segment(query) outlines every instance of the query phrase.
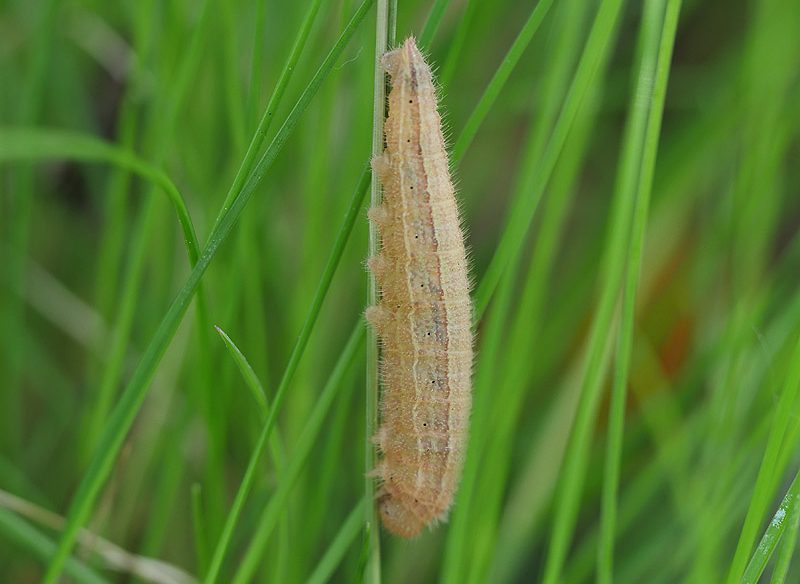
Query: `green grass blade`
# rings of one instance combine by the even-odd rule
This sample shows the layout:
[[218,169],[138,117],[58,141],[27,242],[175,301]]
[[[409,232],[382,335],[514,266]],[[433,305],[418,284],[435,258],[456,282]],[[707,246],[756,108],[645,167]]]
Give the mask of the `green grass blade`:
[[[660,35],[654,30],[642,36],[643,63],[635,93],[636,98],[647,94],[649,79],[654,79],[646,129],[643,138],[643,148],[625,282],[624,285],[620,328],[610,405],[608,439],[604,478],[600,545],[598,549],[598,582],[608,584],[613,583],[613,564],[618,502],[619,479],[622,457],[625,411],[633,338],[637,289],[641,271],[642,255],[665,98],[680,5],[679,0],[668,3],[658,1],[646,3],[643,19],[652,22],[649,26],[657,29],[661,15],[664,15]],[[660,47],[656,45],[660,37]]]
[[[15,542],[21,547],[31,552],[45,562],[52,555],[56,547],[53,541],[16,514],[4,509],[0,509],[0,530],[8,540]],[[84,564],[70,557],[65,564],[64,572],[80,582],[90,584],[106,584],[110,581],[103,578]]]
[[[643,55],[637,77],[639,86],[633,92],[613,202],[600,276],[604,280],[589,338],[586,365],[581,386],[580,400],[564,463],[556,506],[552,536],[545,565],[544,582],[550,584],[560,581],[566,554],[573,536],[588,459],[590,439],[603,382],[602,367],[604,345],[614,325],[614,315],[618,301],[625,263],[630,264],[631,249],[629,243],[633,211],[640,202],[636,199],[643,194],[637,189],[642,171],[642,152],[646,137],[648,115],[652,105],[652,86],[660,33],[659,22],[663,21],[663,11],[655,10],[654,22],[642,21]],[[621,5],[609,6],[609,16],[613,22]]]
[[202,486],[198,483],[194,483],[191,487],[190,493],[192,506],[192,524],[194,540],[194,546],[198,575],[203,576],[207,572],[208,560],[208,551],[209,547],[207,533],[203,516],[202,493]]
[[765,531],[741,579],[741,584],[757,584],[773,552],[783,536],[787,526],[788,518],[796,515],[798,506],[800,506],[800,475],[796,475],[779,507]]
[[234,360],[244,379],[246,385],[258,407],[262,420],[267,418],[269,408],[266,393],[254,370],[252,368],[244,355],[223,329],[215,325],[215,329],[223,341],[231,356]]
[[260,456],[275,424],[278,412],[310,338],[314,326],[349,237],[361,209],[366,192],[370,183],[370,173],[365,169],[356,189],[349,209],[338,235],[303,327],[288,362],[275,396],[273,406],[265,423],[250,458],[247,469],[238,490],[213,556],[205,583],[210,583],[216,581],[236,524],[253,481]]
[[[381,581],[379,524],[375,501],[375,480],[369,473],[376,466],[376,452],[371,440],[377,430],[379,418],[378,409],[379,389],[378,340],[375,331],[370,328],[366,333],[365,428],[364,498],[368,503],[365,508],[364,521],[364,532],[367,536],[367,559],[364,576],[365,581],[371,584],[377,584]],[[384,120],[386,108],[386,74],[381,64],[381,56],[395,44],[397,8],[397,0],[378,0],[376,14],[376,37],[374,71],[373,118],[372,139],[372,159],[380,156],[384,149]],[[377,228],[371,221],[368,228],[368,257],[377,256],[379,249],[379,237]],[[367,286],[367,306],[375,306],[378,300],[378,291],[374,275],[369,271]],[[378,207],[382,199],[381,185],[372,177],[370,193],[370,208]]]
[[[19,119],[22,124],[29,125],[35,123],[42,115],[47,94],[47,85],[58,31],[59,15],[62,5],[61,0],[50,0],[39,4],[40,27],[33,36],[31,62],[25,73],[24,88],[19,107]],[[28,251],[33,210],[35,178],[30,167],[24,166],[12,178],[8,189],[11,211],[6,214],[11,219],[2,229],[7,232],[13,252],[10,262],[4,269],[9,273],[12,284],[11,289],[20,290],[24,288],[26,257]],[[0,442],[8,449],[15,449],[20,446],[22,434],[20,423],[22,413],[23,353],[15,345],[0,357],[8,366],[4,391],[0,395],[0,409],[8,413],[0,433]],[[26,334],[24,306],[18,296],[12,293],[7,299],[0,295],[0,317],[8,328],[15,331],[18,336]]]
[[480,126],[488,114],[509,78],[551,7],[553,0],[540,0],[532,11],[485,90],[467,121],[453,148],[453,156],[455,160],[460,160],[472,142]]
[[[329,73],[374,0],[365,0],[339,38],[297,102],[271,144],[250,173],[247,180],[216,228],[211,234],[207,245],[194,268],[168,310],[109,419],[92,462],[73,499],[62,536],[44,580],[46,584],[54,584],[73,545],[79,527],[86,522],[102,486],[111,471],[114,460],[147,392],[151,379],[207,269],[222,243],[231,232],[238,218],[267,171],[272,164],[310,102]],[[277,395],[273,413],[278,409],[281,395]],[[364,183],[368,184],[369,173],[365,173]]]
[[787,506],[788,516],[787,525],[781,540],[781,546],[779,550],[772,576],[771,582],[774,584],[783,584],[786,579],[796,547],[798,531],[800,524],[800,502],[796,493],[793,501],[789,501]]
[[353,543],[360,532],[362,520],[368,500],[362,499],[350,513],[331,544],[307,581],[308,584],[322,584],[328,582],[347,550]]
[[233,584],[245,584],[252,581],[265,547],[280,514],[284,509],[288,498],[301,472],[307,463],[316,443],[324,421],[334,400],[340,391],[347,373],[352,367],[365,338],[365,325],[360,319],[351,334],[325,386],[319,396],[299,439],[295,445],[289,465],[278,487],[258,520],[258,529],[251,539],[244,557],[232,580]]
[[534,177],[529,190],[529,198],[520,198],[510,210],[505,228],[487,269],[475,293],[476,315],[482,316],[499,281],[515,252],[523,243],[528,227],[532,221],[544,190],[555,166],[583,101],[593,83],[595,75],[607,55],[616,26],[616,22],[624,0],[604,0],[600,7],[557,121],[545,151],[538,175]]
[[296,37],[288,58],[283,68],[253,137],[217,217],[216,226],[230,208],[238,194],[242,191],[249,174],[266,139],[276,111],[281,103],[287,87],[308,39],[312,26],[321,4],[322,0],[313,0],[310,4]]
[[175,209],[183,234],[190,265],[194,267],[199,257],[199,250],[196,233],[184,199],[174,184],[164,172],[140,158],[134,153],[92,136],[60,130],[36,128],[7,128],[0,128],[0,161],[36,161],[54,159],[72,160],[86,162],[105,162],[134,172],[164,191]]
[[429,47],[439,27],[450,0],[434,0],[434,1],[422,31],[419,36],[419,46],[424,47]]
[[[776,476],[777,460],[794,410],[792,406],[797,400],[800,393],[800,341],[798,341],[791,360],[786,383],[774,411],[774,418],[748,509],[728,576],[728,582],[735,582],[743,578],[738,574],[745,571],[740,566],[743,562],[742,557],[749,552],[755,532],[759,526],[779,477]],[[763,555],[763,552],[757,552],[754,557]],[[752,573],[748,565],[747,573]]]

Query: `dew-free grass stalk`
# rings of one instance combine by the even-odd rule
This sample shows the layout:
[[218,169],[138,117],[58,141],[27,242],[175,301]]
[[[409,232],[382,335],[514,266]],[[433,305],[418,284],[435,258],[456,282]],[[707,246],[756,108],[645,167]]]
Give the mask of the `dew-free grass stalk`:
[[[643,95],[633,94],[613,200],[610,223],[600,273],[603,283],[589,338],[585,370],[581,385],[581,395],[559,484],[552,535],[545,564],[544,583],[553,584],[559,581],[569,545],[573,536],[586,469],[590,434],[594,425],[596,411],[602,387],[601,361],[605,343],[614,324],[623,272],[626,264],[630,265],[630,231],[634,210],[642,194],[636,190],[642,171],[642,148],[645,142],[647,116],[652,102],[649,85],[651,81],[654,62],[643,59],[641,77],[648,85]],[[650,54],[646,47],[651,47],[653,56],[660,37],[660,27],[645,28],[652,23],[643,20],[644,55]],[[612,28],[621,7],[621,3],[605,3],[600,7],[601,14],[605,6],[609,7],[608,17]],[[659,22],[663,19],[663,14],[658,14]]]
[[319,395],[314,408],[309,416],[301,434],[296,443],[287,470],[282,476],[279,484],[259,518],[257,531],[250,540],[243,559],[240,563],[232,580],[232,584],[245,584],[252,581],[265,547],[279,516],[284,510],[289,496],[301,472],[309,460],[325,419],[335,398],[341,393],[343,399],[347,397],[347,388],[342,388],[348,372],[352,369],[359,351],[362,349],[365,335],[365,325],[359,318],[323,389]]
[[[34,197],[34,177],[31,168],[26,165],[16,170],[9,191],[12,204],[6,227],[13,252],[5,270],[9,273],[11,284],[0,298],[0,323],[19,338],[26,334],[24,306],[20,296],[13,291],[24,289],[26,257],[28,252]],[[35,36],[30,66],[20,104],[19,118],[22,124],[29,125],[35,123],[41,116],[45,101],[47,84],[54,43],[58,40],[58,15],[61,8],[61,0],[49,0],[41,5],[40,26]],[[15,342],[0,358],[0,362],[7,363],[5,388],[0,394],[0,408],[5,414],[5,422],[0,432],[0,444],[9,449],[18,449],[21,445],[22,434],[21,421],[23,417],[22,404],[23,364],[24,356],[19,348],[20,344]]]
[[[62,571],[63,565],[74,544],[77,531],[87,520],[98,494],[109,474],[124,439],[146,395],[151,379],[207,269],[222,243],[231,232],[238,218],[295,127],[310,102],[329,73],[374,0],[365,0],[353,17],[300,97],[270,145],[251,170],[242,186],[210,235],[208,242],[196,265],[169,308],[126,387],[118,404],[114,409],[106,425],[95,455],[73,499],[61,539],[44,578],[45,584],[54,584]],[[270,431],[285,390],[285,383],[276,395],[272,414],[259,441],[262,448]],[[310,331],[302,333],[297,345],[305,345]],[[301,352],[296,351],[293,359],[295,368]],[[217,562],[221,564],[221,553]],[[210,568],[209,575],[215,577]]]
[[[619,479],[622,457],[626,398],[633,339],[637,288],[640,275],[645,234],[664,105],[680,5],[680,1],[651,0],[645,3],[640,50],[641,62],[631,107],[632,119],[638,114],[646,117],[646,126],[642,139],[642,152],[636,191],[636,198],[622,300],[621,319],[610,404],[608,439],[604,479],[602,507],[601,538],[598,554],[598,582],[606,584],[613,582],[613,563],[618,501]],[[649,103],[643,105],[641,113],[639,105],[650,96]]]
[[[364,487],[364,495],[366,502],[364,520],[364,532],[367,560],[363,577],[367,584],[378,584],[381,580],[380,553],[380,529],[375,499],[375,479],[369,474],[376,464],[376,453],[372,439],[378,428],[379,376],[378,355],[378,340],[375,331],[370,328],[366,333],[366,395]],[[395,45],[397,8],[397,0],[378,0],[376,15],[376,38],[374,68],[373,123],[372,134],[372,159],[380,156],[384,149],[384,122],[386,111],[386,74],[381,64],[381,56]],[[377,256],[379,249],[379,237],[376,225],[371,221],[368,227],[368,257]],[[378,301],[378,292],[374,274],[370,271],[368,275],[367,306],[375,306]],[[377,208],[382,202],[382,190],[379,182],[374,176],[371,181],[370,207]]]

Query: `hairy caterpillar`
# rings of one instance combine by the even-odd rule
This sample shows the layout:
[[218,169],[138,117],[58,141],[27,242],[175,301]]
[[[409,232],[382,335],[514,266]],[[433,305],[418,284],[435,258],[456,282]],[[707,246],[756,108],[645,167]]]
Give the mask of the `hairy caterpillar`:
[[405,537],[414,537],[427,525],[446,517],[462,472],[471,403],[472,336],[471,327],[472,312],[465,250],[441,127],[432,75],[412,37],[400,47],[385,54],[380,62],[390,76],[389,111],[385,126],[386,150],[373,160],[373,170],[384,189],[383,203],[368,213],[381,234],[382,252],[368,261],[382,295],[378,305],[367,309],[367,317],[381,341],[383,391],[381,403],[381,425],[374,439],[382,455],[374,474],[382,481],[377,497],[382,522],[390,532]]

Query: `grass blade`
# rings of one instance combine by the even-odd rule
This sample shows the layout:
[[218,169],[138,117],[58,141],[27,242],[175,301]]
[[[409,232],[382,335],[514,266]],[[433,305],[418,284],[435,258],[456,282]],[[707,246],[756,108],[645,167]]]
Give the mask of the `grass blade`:
[[[626,275],[623,293],[621,320],[610,406],[607,452],[604,479],[600,544],[598,550],[598,582],[609,584],[613,581],[613,563],[619,481],[623,443],[625,408],[633,338],[637,289],[641,271],[642,255],[665,98],[674,42],[681,1],[668,2],[652,1],[646,3],[643,20],[648,23],[648,28],[643,27],[642,42],[642,65],[634,95],[635,100],[650,93],[649,80],[653,79],[652,93],[643,139],[643,144]],[[659,22],[663,14],[663,23],[659,32]]]
[[[367,331],[365,397],[365,429],[364,496],[367,503],[364,518],[364,534],[366,539],[367,555],[364,578],[367,583],[376,584],[381,581],[380,552],[380,532],[375,500],[375,480],[369,473],[376,466],[376,452],[371,439],[376,433],[379,421],[378,409],[379,391],[378,338],[371,326]],[[372,137],[372,159],[380,156],[384,149],[384,121],[386,109],[386,74],[381,64],[381,56],[395,44],[396,30],[397,0],[379,0],[376,12],[376,37],[374,71],[373,120]],[[368,257],[377,256],[379,249],[379,235],[376,227],[371,221],[368,228]],[[378,294],[375,276],[369,271],[367,290],[367,306],[377,305]],[[375,208],[380,205],[382,198],[381,184],[372,177],[370,207]]]
[[789,517],[796,516],[797,509],[800,505],[800,473],[794,479],[779,507],[765,531],[741,579],[741,584],[757,584],[772,554],[785,532]]
[[350,513],[314,571],[307,580],[308,584],[323,584],[329,581],[332,575],[348,548],[353,544],[361,529],[362,518],[365,512],[365,508],[368,504],[367,499],[362,499]]
[[213,556],[205,582],[209,584],[215,581],[221,568],[221,564],[228,547],[242,508],[252,483],[260,456],[275,424],[278,412],[307,345],[320,310],[362,205],[370,180],[370,173],[365,170],[356,189],[349,209],[338,235],[303,327],[300,333],[276,392],[273,406],[263,427],[250,458],[247,469],[238,490]]
[[59,130],[36,128],[7,128],[0,128],[0,162],[11,161],[60,159],[87,162],[106,162],[136,173],[164,191],[175,209],[183,234],[191,267],[195,265],[200,255],[196,233],[184,199],[174,184],[164,172],[139,157],[134,153],[92,136]]
[[[209,237],[208,243],[194,268],[165,315],[117,405],[114,409],[103,433],[97,450],[72,502],[63,534],[44,579],[45,584],[54,584],[73,545],[79,527],[85,523],[103,484],[111,471],[114,460],[147,392],[151,379],[208,267],[220,246],[232,230],[238,218],[267,171],[272,164],[310,102],[329,73],[374,0],[365,0],[341,35],[316,73],[266,151],[255,166],[231,205]],[[279,408],[282,395],[278,393],[273,413]]]

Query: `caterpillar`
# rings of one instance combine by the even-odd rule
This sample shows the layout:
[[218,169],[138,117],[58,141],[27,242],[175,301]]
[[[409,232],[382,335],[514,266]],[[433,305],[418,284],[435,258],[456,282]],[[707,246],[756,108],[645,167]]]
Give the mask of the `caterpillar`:
[[374,222],[381,238],[381,252],[367,261],[381,295],[377,305],[367,309],[366,317],[380,339],[382,391],[379,428],[374,440],[381,455],[373,475],[378,476],[377,506],[384,526],[392,533],[409,539],[447,516],[462,472],[471,404],[472,338],[472,308],[465,246],[443,136],[432,74],[413,37],[381,57],[381,65],[390,76],[389,109],[385,124],[385,151],[372,160],[373,172],[383,187],[383,203],[369,210],[369,219]]

